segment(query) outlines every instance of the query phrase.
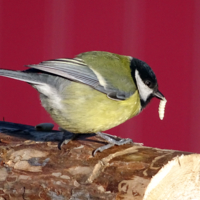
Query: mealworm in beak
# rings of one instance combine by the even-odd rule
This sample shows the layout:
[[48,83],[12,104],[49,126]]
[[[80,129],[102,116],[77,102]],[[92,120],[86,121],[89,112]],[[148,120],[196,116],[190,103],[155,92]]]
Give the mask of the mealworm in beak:
[[164,99],[160,101],[158,112],[159,113],[159,117],[162,121],[163,120],[165,111],[165,108],[167,101],[164,97]]

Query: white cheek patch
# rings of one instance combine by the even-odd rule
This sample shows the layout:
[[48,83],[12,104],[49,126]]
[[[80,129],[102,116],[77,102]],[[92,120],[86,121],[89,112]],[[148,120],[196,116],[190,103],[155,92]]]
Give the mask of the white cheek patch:
[[160,102],[158,111],[160,120],[163,120],[165,111],[165,108],[167,101],[165,98],[160,101]]
[[150,88],[146,85],[145,84],[142,80],[139,74],[138,70],[135,70],[135,76],[139,92],[140,96],[143,101],[146,101],[149,96],[153,93],[153,89]]

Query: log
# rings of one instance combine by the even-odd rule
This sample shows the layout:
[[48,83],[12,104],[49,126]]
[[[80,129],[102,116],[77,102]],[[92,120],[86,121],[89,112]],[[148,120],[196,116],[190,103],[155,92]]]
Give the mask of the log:
[[36,131],[35,127],[31,126],[6,122],[0,122],[0,200],[58,200],[99,200],[103,199],[110,200],[170,200],[189,200],[187,199],[200,200],[200,155],[173,150],[165,150],[143,146],[139,144],[129,144],[121,146],[115,146],[103,152],[99,152],[93,157],[91,153],[105,142],[94,134],[92,135],[82,135],[67,144],[62,146],[61,150],[58,149],[58,143],[62,138],[64,134],[60,131]]

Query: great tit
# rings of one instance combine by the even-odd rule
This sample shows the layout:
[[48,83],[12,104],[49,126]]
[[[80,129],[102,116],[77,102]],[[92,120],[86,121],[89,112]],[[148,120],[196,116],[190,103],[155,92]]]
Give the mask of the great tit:
[[29,69],[24,71],[17,71],[0,69],[0,76],[3,76],[27,82],[39,92],[42,105],[51,116],[56,123],[63,129],[74,134],[78,134],[95,133],[106,140],[109,144],[95,150],[94,154],[98,151],[102,151],[114,145],[120,145],[129,143],[133,140],[127,139],[120,140],[101,132],[116,126],[137,115],[143,110],[153,97],[161,99],[159,110],[160,118],[164,118],[164,109],[166,101],[165,97],[159,92],[156,77],[149,65],[139,59],[107,52],[99,51],[92,51],[79,54],[79,55],[72,59],[64,58],[46,61],[40,63],[35,65],[28,65]]

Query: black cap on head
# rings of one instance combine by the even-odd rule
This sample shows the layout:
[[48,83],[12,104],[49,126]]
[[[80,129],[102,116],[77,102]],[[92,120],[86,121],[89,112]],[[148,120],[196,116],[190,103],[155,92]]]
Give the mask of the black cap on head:
[[135,58],[132,58],[131,63],[131,71],[133,79],[137,86],[140,96],[141,104],[143,109],[149,102],[155,96],[157,96],[153,94],[158,92],[158,85],[156,77],[153,71],[148,64],[143,61],[140,60]]

